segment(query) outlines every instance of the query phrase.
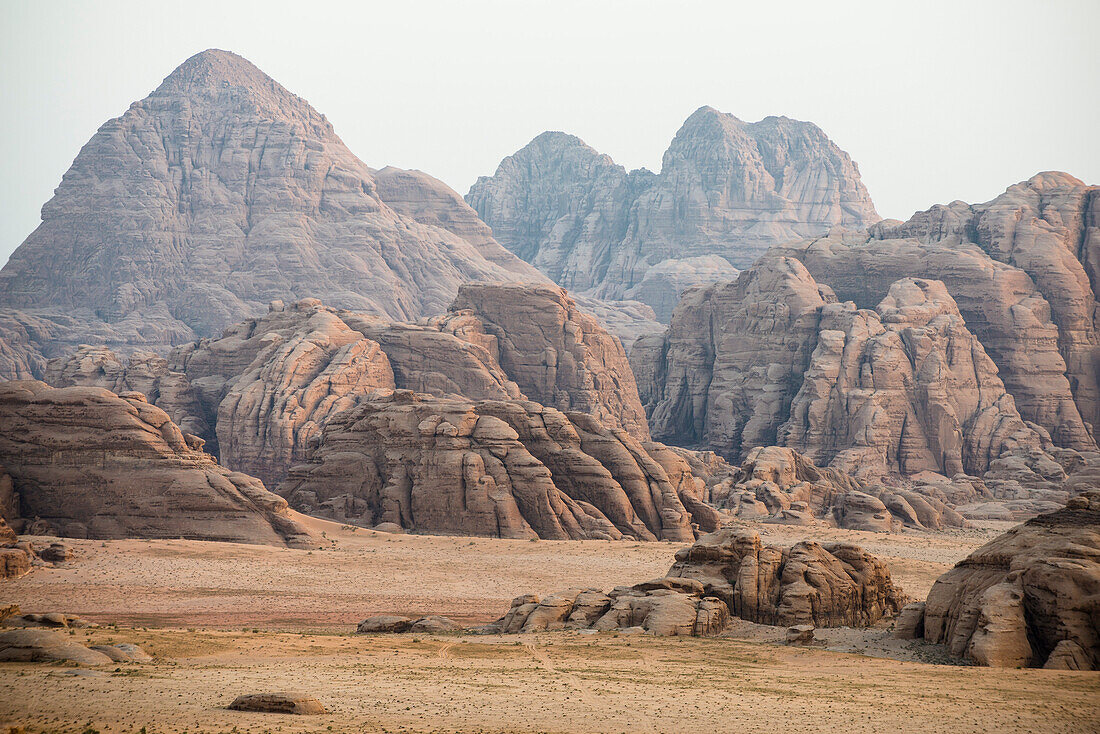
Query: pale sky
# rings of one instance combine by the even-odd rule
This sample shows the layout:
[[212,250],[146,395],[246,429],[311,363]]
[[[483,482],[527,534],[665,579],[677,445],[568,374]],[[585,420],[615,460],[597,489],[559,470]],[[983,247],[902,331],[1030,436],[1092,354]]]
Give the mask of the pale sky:
[[40,210],[79,150],[101,124],[144,97],[185,58],[212,46],[238,52],[326,115],[349,147],[369,165],[422,169],[464,194],[478,175],[492,174],[500,160],[546,129],[569,131],[628,168],[659,169],[662,153],[686,116],[704,103],[751,122],[772,114],[813,121],[856,160],[880,215],[903,219],[932,204],[954,200],[984,201],[1041,170],[1065,170],[1090,184],[1100,183],[1100,0],[986,1],[840,2],[537,2],[464,0],[447,2],[205,1],[167,2],[0,0],[0,263],[39,224]]

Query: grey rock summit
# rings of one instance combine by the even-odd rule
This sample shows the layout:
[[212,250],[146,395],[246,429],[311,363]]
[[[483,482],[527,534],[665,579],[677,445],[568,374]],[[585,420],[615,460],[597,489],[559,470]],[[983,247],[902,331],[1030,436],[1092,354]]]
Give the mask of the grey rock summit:
[[227,326],[264,313],[270,300],[317,297],[336,306],[406,320],[444,312],[462,282],[545,281],[541,274],[502,248],[457,194],[426,174],[388,169],[373,172],[346,147],[324,116],[238,55],[211,49],[186,60],[151,94],[102,126],[82,149],[42,212],[42,222],[0,271],[0,377],[39,377],[45,361],[83,342],[128,348],[138,345],[164,351],[168,346],[219,334]]
[[575,137],[557,132],[543,133],[518,152],[504,159],[493,176],[480,178],[465,197],[503,245],[566,288],[606,298],[635,298],[652,306],[661,320],[668,321],[674,301],[663,291],[732,277],[775,243],[824,234],[833,226],[863,228],[879,220],[855,163],[813,123],[771,116],[753,124],[708,107],[701,107],[686,120],[665,153],[659,175],[643,169],[629,172]]

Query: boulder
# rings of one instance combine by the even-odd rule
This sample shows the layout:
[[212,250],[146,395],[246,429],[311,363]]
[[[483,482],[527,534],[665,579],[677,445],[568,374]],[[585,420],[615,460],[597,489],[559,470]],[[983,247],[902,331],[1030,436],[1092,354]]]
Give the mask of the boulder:
[[101,652],[90,649],[72,640],[67,633],[50,630],[28,629],[16,629],[0,632],[0,662],[41,662],[64,661],[85,665],[99,665],[111,663],[112,658]]
[[930,591],[924,611],[923,636],[931,642],[945,644],[953,655],[967,657],[978,664],[1009,667],[1044,666],[1091,670],[1100,666],[1100,490],[1092,490],[1071,499],[1066,507],[1034,518],[985,544],[937,580]]
[[358,624],[357,632],[369,634],[382,633],[399,633],[409,631],[415,619],[409,617],[394,615],[378,615],[369,617]]

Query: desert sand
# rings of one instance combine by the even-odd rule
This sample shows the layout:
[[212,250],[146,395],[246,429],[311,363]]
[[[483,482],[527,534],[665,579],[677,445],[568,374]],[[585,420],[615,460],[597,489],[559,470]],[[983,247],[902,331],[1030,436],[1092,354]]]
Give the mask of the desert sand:
[[[145,732],[672,731],[992,731],[1079,732],[1100,730],[1100,680],[1093,673],[985,669],[943,664],[942,651],[920,642],[892,640],[886,625],[874,630],[818,630],[819,645],[807,648],[784,647],[782,629],[737,621],[723,638],[705,639],[563,632],[504,636],[444,635],[353,635],[355,622],[374,613],[442,614],[470,623],[494,620],[520,592],[549,592],[576,584],[606,588],[664,574],[677,544],[585,541],[530,541],[386,534],[303,517],[330,547],[314,551],[198,541],[69,541],[77,556],[59,568],[41,568],[4,586],[2,602],[19,604],[25,612],[62,610],[99,622],[103,627],[72,632],[86,644],[134,642],[156,657],[152,665],[121,664],[88,670],[62,665],[8,663],[0,667],[0,727],[23,726],[29,732]],[[769,543],[806,538],[854,540],[887,559],[904,589],[914,598],[926,594],[935,577],[1004,528],[993,524],[956,532],[883,534],[816,528],[758,525]],[[229,711],[226,707],[239,693],[300,690],[319,698],[330,713],[311,717]]]

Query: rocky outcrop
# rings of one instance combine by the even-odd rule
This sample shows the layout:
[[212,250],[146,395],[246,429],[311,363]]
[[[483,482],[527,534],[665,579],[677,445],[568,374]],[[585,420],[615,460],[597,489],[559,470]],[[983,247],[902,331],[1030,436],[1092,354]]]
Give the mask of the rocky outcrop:
[[44,371],[44,381],[54,387],[88,386],[104,388],[116,393],[139,392],[151,403],[164,410],[183,432],[203,437],[212,433],[200,400],[185,374],[170,369],[165,358],[155,353],[140,351],[132,353],[126,362],[112,351],[102,346],[80,345],[75,352],[49,361]]
[[449,314],[413,323],[394,322],[325,306],[313,298],[290,305],[273,302],[267,316],[243,322],[226,331],[220,339],[207,339],[175,349],[169,361],[187,377],[209,423],[217,426],[210,443],[225,465],[258,476],[272,487],[284,479],[290,466],[306,459],[312,442],[328,419],[373,392],[399,389],[476,400],[526,400],[533,392],[564,410],[589,411],[608,427],[623,427],[641,440],[648,439],[644,415],[621,343],[579,310],[559,288],[535,286],[466,286]]
[[[400,390],[392,394],[368,399],[329,420],[310,462],[293,468],[279,492],[301,511],[369,527],[385,522],[420,531],[518,538],[585,539],[692,540],[692,517],[682,497],[699,490],[694,482],[673,483],[664,467],[624,430],[607,428],[592,416],[575,412],[565,413],[533,402],[444,399]],[[694,522],[705,527],[714,523],[709,513]]]
[[99,387],[52,388],[38,381],[0,383],[0,460],[18,492],[20,513],[44,533],[87,538],[182,538],[295,546],[312,545],[310,533],[289,515],[286,501],[267,491],[258,479],[220,467],[198,447],[202,444],[179,429],[163,410],[147,403],[139,393],[116,394]]
[[942,282],[905,278],[894,283],[875,311],[860,310],[852,302],[838,303],[830,288],[818,284],[797,258],[767,256],[735,281],[688,291],[677,310],[668,333],[661,341],[643,339],[632,353],[656,439],[712,449],[731,459],[742,460],[754,446],[791,446],[818,465],[830,464],[853,473],[872,464],[893,473],[912,474],[927,470],[951,477],[957,474],[981,475],[1014,452],[1043,456],[1051,441],[1042,429],[1023,421],[980,342],[971,334]]
[[563,411],[578,411],[591,414],[609,427],[621,427],[639,440],[649,439],[649,429],[626,354],[620,342],[591,317],[579,311],[570,297],[559,288],[551,286],[464,285],[449,312],[456,318],[473,315],[486,337],[468,336],[473,342],[483,338],[503,369],[529,399]]
[[1063,172],[1044,172],[1008,188],[1005,193],[985,204],[969,205],[962,202],[936,206],[899,225],[884,224],[871,230],[874,236],[886,239],[913,237],[924,243],[973,242],[995,261],[1008,264],[1026,273],[1049,304],[1051,320],[1058,326],[1058,347],[1064,359],[1074,397],[1084,419],[1095,428],[1100,425],[1100,308],[1097,289],[1100,284],[1100,187],[1088,185]]
[[[567,289],[608,298],[635,298],[652,306],[662,318],[669,317],[671,292],[689,283],[704,283],[728,276],[730,267],[747,267],[770,245],[802,237],[824,234],[831,226],[865,227],[879,219],[853,162],[813,124],[776,116],[749,124],[705,106],[687,118],[664,155],[660,175],[642,169],[630,173],[571,134],[545,132],[520,151],[504,159],[493,176],[479,178],[465,198],[491,228],[498,241]],[[725,261],[721,266],[706,259],[718,257]]]
[[898,613],[907,599],[892,583],[888,569],[880,560],[853,545],[803,542],[789,548],[763,546],[757,533],[729,526],[700,538],[695,544],[676,553],[676,561],[666,577],[604,593],[596,589],[571,589],[544,597],[525,595],[513,600],[511,609],[491,629],[503,633],[531,632],[549,629],[637,630],[659,635],[711,636],[720,633],[734,616],[762,624],[864,627]]
[[972,206],[959,201],[918,213],[907,222],[881,222],[866,232],[832,232],[828,237],[775,247],[771,254],[798,257],[817,281],[829,285],[841,300],[851,300],[860,308],[873,308],[899,277],[916,277],[942,280],[968,325],[998,367],[1007,391],[1013,395],[1022,417],[1047,429],[1056,445],[1077,450],[1096,450],[1088,425],[1100,421],[1096,382],[1100,369],[1096,282],[1100,237],[1097,233],[1097,189],[1062,173],[1043,173],[1013,187],[991,202]]
[[380,345],[347,325],[335,311],[310,298],[288,307],[277,301],[264,318],[248,320],[227,330],[220,340],[206,339],[177,349],[170,359],[187,376],[197,393],[210,423],[216,426],[215,446],[224,465],[255,475],[274,488],[285,476],[289,466],[306,458],[311,439],[317,436],[329,417],[354,405],[362,395],[394,389],[394,373]]
[[728,625],[730,618],[728,607],[716,598],[704,596],[702,585],[688,581],[664,578],[627,587],[620,587],[604,593],[596,589],[570,589],[540,598],[534,595],[524,595],[513,600],[511,609],[490,628],[501,633],[525,633],[556,629],[584,629],[602,632],[621,630],[642,632],[663,636],[713,636],[722,632]]
[[910,613],[919,619],[905,626],[908,634],[946,645],[951,653],[983,665],[1091,670],[1100,668],[1100,491],[1094,489],[1071,499],[1065,508],[1032,519],[979,548],[936,581],[923,608]]
[[[210,49],[187,60],[151,94],[102,126],[82,149],[42,212],[42,223],[13,254],[0,273],[0,334],[7,345],[0,353],[3,377],[38,377],[42,362],[81,342],[158,349],[217,334],[231,324],[262,314],[270,301],[319,297],[333,305],[405,320],[443,312],[462,283],[473,281],[545,281],[543,275],[496,244],[462,200],[439,182],[417,172],[378,171],[380,179],[346,148],[325,117],[238,55]],[[22,330],[27,338],[11,347],[8,334]],[[53,325],[44,330],[34,327],[41,320]]]
[[906,598],[892,582],[886,565],[874,556],[851,544],[804,541],[788,548],[763,545],[757,533],[736,527],[728,527],[702,537],[691,547],[678,552],[669,576],[697,581],[703,585],[704,593],[722,600],[735,616],[759,623],[783,626],[811,623],[817,627],[842,626],[870,626],[883,617],[898,614]]

